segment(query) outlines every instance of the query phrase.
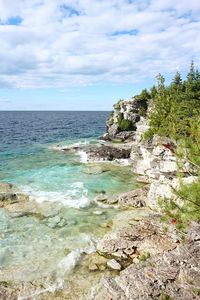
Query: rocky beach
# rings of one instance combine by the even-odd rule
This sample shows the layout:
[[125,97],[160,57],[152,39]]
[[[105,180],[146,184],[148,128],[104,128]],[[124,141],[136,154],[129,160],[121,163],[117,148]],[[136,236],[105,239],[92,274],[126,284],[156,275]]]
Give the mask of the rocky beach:
[[[167,138],[161,138],[155,135],[151,140],[144,141],[143,136],[148,128],[148,114],[150,109],[145,101],[139,101],[136,97],[126,101],[121,101],[114,105],[114,109],[107,122],[107,132],[94,143],[89,143],[51,146],[51,151],[65,155],[79,155],[84,165],[83,174],[94,177],[98,181],[101,176],[111,172],[117,177],[122,176],[124,180],[115,193],[103,189],[97,191],[92,203],[87,203],[89,211],[88,226],[93,227],[93,237],[87,237],[81,245],[76,244],[72,251],[66,246],[66,258],[59,262],[60,269],[54,270],[54,276],[57,280],[49,280],[47,274],[42,274],[47,281],[41,285],[39,278],[32,276],[24,281],[20,278],[20,271],[3,269],[1,274],[0,299],[89,299],[93,300],[174,299],[199,299],[199,291],[200,227],[199,223],[192,222],[184,233],[176,228],[176,220],[170,219],[163,222],[161,209],[158,203],[159,198],[169,198],[173,196],[174,190],[179,188],[180,181],[177,175],[178,169],[174,150],[175,144]],[[31,218],[53,230],[75,230],[77,221],[72,218],[70,222],[62,212],[62,204],[50,201],[38,201],[29,193],[10,183],[2,182],[0,186],[0,207],[10,219]],[[181,169],[182,179],[186,184],[196,181],[196,176],[188,162],[184,160]],[[128,130],[120,130],[119,119],[126,120],[132,124]],[[15,276],[10,277],[10,272],[16,272]],[[55,246],[59,237],[54,237]],[[131,178],[136,185],[132,188]],[[82,206],[77,201],[77,208]],[[60,251],[58,247],[54,255]],[[67,244],[65,237],[62,242]],[[63,277],[61,273],[69,275]],[[48,237],[48,232],[44,233]]]

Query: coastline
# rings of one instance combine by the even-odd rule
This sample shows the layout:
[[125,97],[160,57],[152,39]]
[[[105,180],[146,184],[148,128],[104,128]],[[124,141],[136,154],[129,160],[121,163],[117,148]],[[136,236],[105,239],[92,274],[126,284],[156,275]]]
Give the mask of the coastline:
[[[53,151],[71,152],[81,156],[87,166],[87,172],[97,176],[103,172],[102,165],[109,164],[113,165],[125,162],[132,167],[132,173],[129,173],[130,177],[137,174],[140,187],[131,191],[127,191],[113,198],[101,191],[95,200],[100,208],[109,209],[116,207],[120,210],[110,222],[101,223],[106,234],[98,241],[95,249],[83,249],[82,253],[74,252],[72,267],[75,268],[80,256],[84,253],[83,264],[77,267],[83,277],[73,278],[76,285],[80,279],[80,287],[73,297],[77,298],[84,282],[87,273],[91,281],[94,276],[93,289],[90,284],[84,295],[85,299],[97,300],[118,299],[130,300],[135,299],[185,299],[184,294],[189,299],[198,299],[186,282],[194,280],[194,286],[198,285],[195,278],[198,272],[194,270],[192,274],[188,273],[193,263],[193,251],[198,251],[198,232],[199,228],[196,223],[189,229],[185,237],[186,243],[183,247],[182,237],[173,224],[161,222],[161,215],[157,201],[158,196],[171,196],[173,187],[178,185],[176,174],[177,168],[174,156],[170,149],[162,145],[167,143],[157,137],[150,143],[144,143],[141,138],[148,126],[145,118],[138,119],[134,115],[136,128],[135,132],[123,132],[114,134],[112,139],[108,138],[108,133],[102,137],[105,141],[100,141],[95,145],[78,145],[67,147],[55,147]],[[39,299],[70,299],[69,291],[65,294],[68,285],[57,283],[57,287],[43,288],[43,292],[38,292]],[[1,285],[1,295],[8,297],[8,293],[16,292],[19,286],[16,290],[9,286]],[[11,195],[16,194],[15,187],[10,186],[5,193]],[[33,206],[27,213],[38,214],[38,208]],[[26,203],[26,196],[19,193],[20,202]],[[185,180],[190,181],[195,179],[185,172]],[[126,103],[123,109],[129,111],[130,103]],[[186,271],[186,276],[180,279],[179,274]],[[18,201],[15,197],[14,203],[10,203],[12,207]],[[60,218],[54,226],[60,226]],[[27,290],[35,290],[32,284]],[[21,299],[29,299],[31,295],[20,298]],[[12,297],[8,299],[16,299],[16,294]],[[12,197],[6,200],[12,201]],[[191,248],[189,241],[193,243]],[[195,260],[199,256],[197,252]],[[176,264],[172,264],[175,258]],[[96,215],[100,214],[98,209]]]

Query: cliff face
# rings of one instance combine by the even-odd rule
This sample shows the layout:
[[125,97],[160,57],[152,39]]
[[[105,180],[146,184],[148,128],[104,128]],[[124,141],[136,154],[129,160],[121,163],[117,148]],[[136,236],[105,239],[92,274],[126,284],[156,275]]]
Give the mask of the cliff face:
[[103,137],[103,139],[108,140],[120,140],[122,141],[133,140],[134,134],[136,130],[136,125],[138,121],[140,121],[141,117],[146,114],[147,108],[147,101],[143,100],[140,100],[136,98],[132,98],[131,100],[122,101],[122,99],[113,106],[113,110],[106,124],[107,126],[107,132]]
[[[117,140],[131,145],[130,160],[134,173],[143,176],[144,182],[148,182],[150,185],[147,200],[147,204],[151,207],[157,207],[157,201],[159,197],[165,198],[163,197],[169,198],[173,196],[173,189],[179,187],[179,180],[177,177],[177,164],[175,154],[175,150],[176,146],[175,143],[167,138],[162,138],[155,136],[150,141],[144,141],[143,136],[148,129],[148,110],[147,101],[139,102],[136,97],[129,101],[121,101],[113,106],[114,109],[107,123],[107,133],[102,137],[113,141]],[[186,162],[183,162],[183,166],[181,171],[183,182],[190,183],[195,180],[195,176],[191,175],[190,165]],[[120,122],[121,118],[130,122],[130,128],[123,130],[125,128],[120,128]]]

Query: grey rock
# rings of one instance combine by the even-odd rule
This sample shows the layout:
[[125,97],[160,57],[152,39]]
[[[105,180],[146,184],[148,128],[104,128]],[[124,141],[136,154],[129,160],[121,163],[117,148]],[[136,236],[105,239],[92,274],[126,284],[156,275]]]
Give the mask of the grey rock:
[[126,259],[130,259],[134,258],[136,254],[145,252],[147,248],[150,254],[157,254],[172,249],[176,246],[176,242],[172,235],[167,237],[161,223],[157,220],[145,219],[141,221],[134,225],[123,227],[119,229],[104,236],[103,239],[98,242],[97,247],[98,251],[106,255],[110,255],[116,258]]
[[146,206],[147,196],[149,188],[147,187],[143,187],[145,188],[141,188],[128,192],[124,193],[119,196],[118,201],[119,206],[124,207],[137,207],[137,208]]
[[111,161],[115,159],[126,159],[130,157],[131,149],[131,147],[120,145],[110,145],[112,144],[107,145],[103,144],[104,145],[99,145],[95,147],[90,147],[87,151],[87,153],[89,160],[107,160]]
[[173,248],[156,255],[154,255],[144,262],[132,264],[124,270],[120,272],[120,276],[110,277],[105,277],[100,283],[95,296],[92,298],[95,300],[107,299],[117,300],[121,299],[128,300],[135,300],[139,299],[144,300],[150,299],[159,300],[165,297],[165,299],[172,299],[183,300],[181,299],[193,300],[200,299],[198,294],[200,283],[199,271],[200,267],[200,245],[198,236],[200,231],[200,224],[193,223],[186,237],[186,240],[184,244],[178,244]]
[[120,271],[121,269],[121,265],[114,259],[112,259],[108,261],[107,264],[108,267],[114,270],[116,270]]

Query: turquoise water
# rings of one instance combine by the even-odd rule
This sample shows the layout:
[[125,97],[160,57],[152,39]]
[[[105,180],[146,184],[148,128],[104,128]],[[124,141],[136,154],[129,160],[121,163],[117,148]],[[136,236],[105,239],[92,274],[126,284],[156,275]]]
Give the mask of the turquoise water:
[[[136,185],[134,176],[130,176],[130,167],[119,166],[109,163],[97,163],[87,164],[82,161],[82,154],[78,152],[73,153],[54,150],[56,145],[84,145],[97,143],[96,137],[104,132],[104,124],[107,114],[103,113],[98,113],[93,121],[89,115],[79,115],[79,121],[83,116],[84,122],[94,125],[85,131],[83,126],[80,136],[76,137],[77,133],[74,129],[75,124],[71,122],[70,132],[66,133],[65,118],[69,124],[76,116],[72,115],[68,119],[66,114],[61,115],[55,116],[46,116],[46,118],[45,126],[38,126],[38,120],[45,116],[36,113],[32,118],[32,130],[29,135],[27,127],[22,135],[20,128],[27,125],[30,120],[24,112],[19,119],[19,113],[15,119],[21,124],[12,130],[13,116],[3,116],[6,120],[0,122],[0,133],[4,125],[4,132],[7,132],[7,140],[2,133],[0,159],[0,181],[15,183],[19,188],[30,196],[30,202],[21,205],[16,204],[6,209],[0,209],[0,281],[26,282],[35,281],[40,284],[46,282],[51,285],[61,286],[68,275],[81,260],[82,256],[95,250],[97,239],[103,235],[108,229],[105,225],[118,213],[117,209],[102,206],[94,201],[95,197],[102,191],[110,196],[116,195],[121,192],[134,189]],[[62,131],[55,121],[62,124]],[[83,136],[87,131],[87,137]],[[44,137],[46,133],[48,137]]]

